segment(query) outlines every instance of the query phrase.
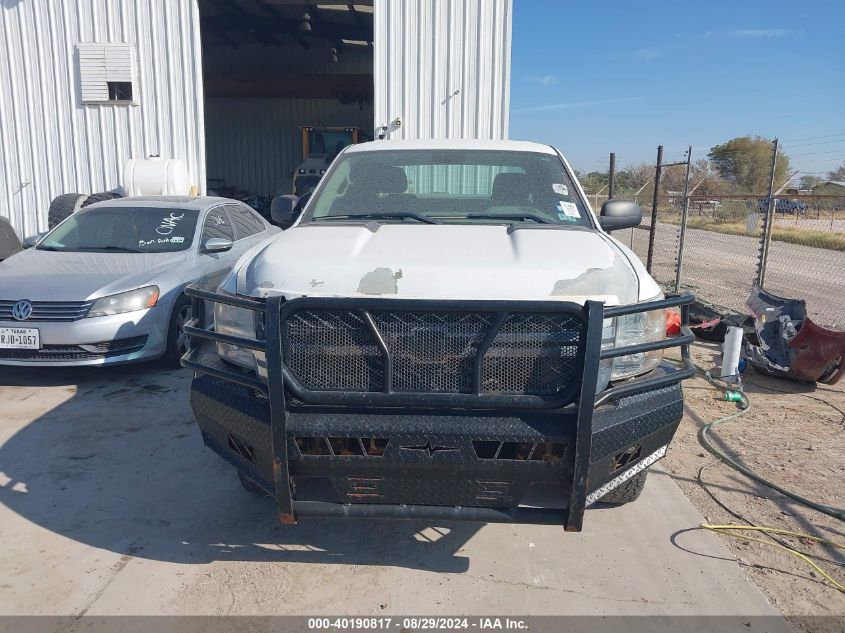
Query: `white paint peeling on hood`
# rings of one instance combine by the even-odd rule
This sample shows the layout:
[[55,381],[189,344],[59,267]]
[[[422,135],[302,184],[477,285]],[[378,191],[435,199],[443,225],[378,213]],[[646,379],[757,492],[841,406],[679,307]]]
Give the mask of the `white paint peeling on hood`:
[[458,225],[382,224],[374,231],[363,225],[332,225],[328,223],[312,223],[294,227],[284,232],[241,268],[238,274],[238,293],[253,296],[371,296],[438,299],[584,300],[588,298],[603,300],[610,304],[637,302],[640,293],[637,273],[626,255],[603,232],[580,228],[523,228],[509,232],[506,225]]

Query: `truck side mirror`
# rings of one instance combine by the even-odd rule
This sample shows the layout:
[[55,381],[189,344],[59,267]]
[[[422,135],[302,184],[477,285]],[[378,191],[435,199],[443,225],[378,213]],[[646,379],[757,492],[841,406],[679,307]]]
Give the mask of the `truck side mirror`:
[[38,234],[28,236],[24,238],[22,242],[22,246],[25,250],[36,246],[41,239],[46,235],[46,231]]
[[283,228],[287,228],[295,222],[297,214],[296,210],[299,199],[296,195],[289,194],[274,197],[271,202],[270,214],[273,222]]
[[635,202],[627,200],[609,200],[602,205],[599,220],[603,229],[608,232],[638,226],[642,220],[642,210]]

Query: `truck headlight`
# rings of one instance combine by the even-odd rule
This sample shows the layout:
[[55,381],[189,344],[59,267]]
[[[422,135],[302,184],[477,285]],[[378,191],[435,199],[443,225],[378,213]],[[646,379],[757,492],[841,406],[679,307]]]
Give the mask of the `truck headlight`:
[[[611,374],[613,367],[613,359],[604,359],[600,361],[596,389],[597,394],[603,391],[607,386],[611,378]],[[615,334],[615,319],[609,318],[605,318],[603,322],[601,349],[611,348],[614,346]]]
[[[214,303],[214,316],[215,330],[219,333],[255,339],[256,335],[255,311],[221,303]],[[223,343],[217,343],[217,352],[220,357],[238,366],[253,370],[255,365],[254,351],[250,349]]]
[[[622,316],[615,319],[615,332],[614,347],[622,347],[630,345],[661,340],[665,339],[666,325],[665,311],[662,309]],[[656,350],[618,357],[613,359],[610,380],[618,380],[649,372],[659,365],[663,357],[663,350]],[[661,299],[662,295],[653,299]]]
[[108,316],[140,310],[151,308],[155,306],[159,297],[159,288],[155,286],[148,286],[135,290],[103,297],[95,301],[85,317],[95,317]]

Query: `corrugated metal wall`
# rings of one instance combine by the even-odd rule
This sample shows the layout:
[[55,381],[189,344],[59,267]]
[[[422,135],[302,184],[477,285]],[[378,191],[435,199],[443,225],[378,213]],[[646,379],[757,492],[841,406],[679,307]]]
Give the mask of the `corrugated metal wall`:
[[[92,193],[119,187],[124,161],[154,154],[186,160],[192,182],[204,193],[206,185],[204,115],[199,17],[195,0],[7,0],[0,3],[0,213],[24,236],[46,228],[49,201],[64,192]],[[509,101],[512,0],[375,0],[375,127],[371,111],[324,100],[277,100],[261,105],[238,99],[211,100],[208,120],[210,142],[213,146],[211,176],[226,178],[229,184],[261,193],[274,193],[280,178],[285,180],[298,159],[297,126],[317,122],[326,125],[358,125],[368,132],[401,117],[402,127],[388,130],[391,138],[507,138]],[[138,73],[134,105],[81,105],[76,46],[77,42],[132,42],[137,48]],[[258,160],[224,168],[213,158],[238,145],[236,156],[258,156]]]
[[[375,126],[388,126],[387,138],[465,138],[496,139],[508,137],[512,0],[375,0],[375,73]],[[402,126],[397,128],[392,123],[399,116]]]
[[208,150],[207,174],[209,179],[220,178],[228,185],[254,193],[269,195],[290,191],[291,173],[301,159],[301,139],[299,125],[360,126],[365,133],[370,134],[373,118],[373,106],[343,105],[333,99],[239,98],[208,98],[206,102],[206,139]]
[[[46,228],[48,203],[56,195],[67,192],[91,193],[119,187],[123,165],[128,158],[142,158],[152,154],[186,160],[192,181],[202,190],[205,186],[202,83],[199,20],[195,0],[22,0],[0,2],[0,186],[0,214],[9,218],[20,234],[27,235]],[[77,42],[130,42],[137,46],[138,74],[134,95],[137,105],[81,105],[76,46]]]

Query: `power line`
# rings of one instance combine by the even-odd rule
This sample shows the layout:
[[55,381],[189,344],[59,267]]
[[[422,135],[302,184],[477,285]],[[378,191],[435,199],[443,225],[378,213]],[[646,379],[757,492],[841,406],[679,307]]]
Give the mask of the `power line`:
[[822,139],[841,136],[845,136],[845,132],[841,133],[837,133],[819,136],[811,137],[799,138],[789,139],[785,139],[785,142],[790,142],[801,141]]
[[796,145],[790,146],[793,148],[805,147],[810,146],[832,144],[841,143],[845,143],[845,139],[840,139],[836,140],[823,141],[815,142]]
[[812,152],[793,154],[790,156],[806,156],[826,154],[831,154],[840,152],[842,150],[829,150],[831,151]]
[[845,160],[838,158],[823,158],[819,159],[804,159],[790,162],[798,164],[803,163],[810,163],[827,162],[832,161],[845,163]]

